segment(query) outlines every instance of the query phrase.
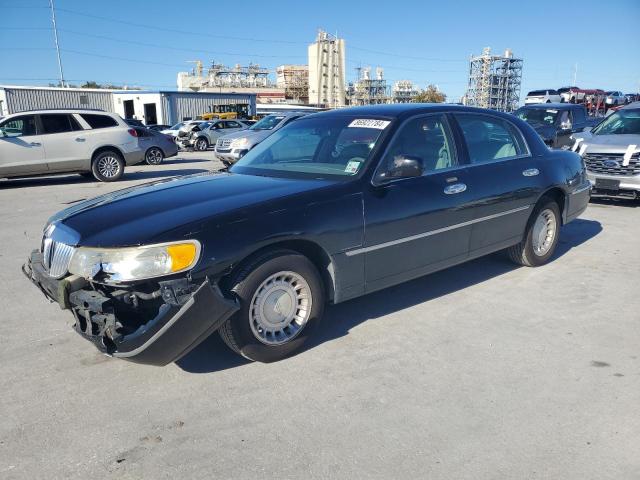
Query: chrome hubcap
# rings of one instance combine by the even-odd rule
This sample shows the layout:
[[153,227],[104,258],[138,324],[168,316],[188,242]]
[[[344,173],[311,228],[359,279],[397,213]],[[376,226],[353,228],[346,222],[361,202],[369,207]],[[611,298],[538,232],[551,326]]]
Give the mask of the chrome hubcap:
[[147,159],[149,163],[156,164],[160,163],[162,160],[162,154],[159,150],[155,149],[151,149],[147,154]]
[[205,150],[207,147],[206,142],[203,140],[198,140],[197,145],[197,149],[200,150]]
[[107,178],[111,178],[117,176],[120,170],[120,165],[117,158],[110,156],[103,156],[98,162],[98,170],[101,175]]
[[261,342],[268,345],[279,345],[289,342],[301,332],[309,319],[312,303],[311,291],[307,282],[303,277],[294,272],[288,271],[282,271],[270,276],[258,287],[251,301],[249,316],[251,329],[255,337]]
[[556,234],[557,223],[555,213],[550,209],[544,209],[538,216],[534,225],[532,235],[532,244],[534,253],[538,256],[543,256],[547,254],[551,248],[554,242]]

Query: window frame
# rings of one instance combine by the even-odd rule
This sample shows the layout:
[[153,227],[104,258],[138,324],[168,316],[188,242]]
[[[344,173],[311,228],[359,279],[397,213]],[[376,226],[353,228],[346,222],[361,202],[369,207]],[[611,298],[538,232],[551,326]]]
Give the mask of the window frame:
[[[78,132],[84,131],[84,127],[75,117],[73,113],[57,113],[53,112],[51,113],[42,113],[37,115],[37,127],[40,135],[53,135],[69,133]],[[43,116],[66,116],[69,122],[69,127],[73,127],[73,123],[74,121],[78,129],[73,128],[70,130],[58,132],[46,132]]]
[[[388,140],[386,145],[379,157],[378,162],[371,178],[371,184],[374,186],[385,186],[394,183],[407,180],[413,180],[447,172],[451,172],[465,168],[469,165],[467,156],[461,154],[462,152],[459,143],[458,135],[455,128],[450,119],[450,112],[445,111],[441,112],[435,112],[423,113],[411,116],[405,119],[398,125],[393,134]],[[381,167],[382,163],[394,142],[399,136],[402,130],[408,122],[418,119],[432,116],[442,116],[449,131],[455,155],[457,161],[457,165],[451,167],[425,172],[419,177],[409,177],[397,178],[381,181],[378,180],[378,173]]]
[[[467,155],[467,167],[473,167],[509,161],[521,158],[528,158],[532,157],[531,149],[523,132],[516,124],[509,119],[481,112],[468,112],[451,112],[451,116],[455,124],[460,136],[460,141],[463,142],[464,149]],[[458,121],[457,117],[461,115],[469,115],[479,117],[483,117],[503,121],[509,124],[519,135],[526,152],[524,153],[513,156],[499,158],[484,162],[476,163],[472,162],[469,148],[463,130]]]
[[[79,113],[80,117],[88,126],[90,130],[100,130],[108,128],[114,128],[122,125],[113,117],[104,113]],[[85,116],[105,117],[116,123],[113,125],[98,127],[93,127],[89,121]],[[127,128],[133,128],[128,125],[127,123]]]
[[8,136],[3,138],[17,138],[37,136],[42,134],[38,116],[35,114],[27,113],[19,114],[12,118],[6,118],[0,121],[2,125],[6,124],[24,117],[33,117],[34,121],[35,133],[26,135],[21,135],[14,137],[10,137]]

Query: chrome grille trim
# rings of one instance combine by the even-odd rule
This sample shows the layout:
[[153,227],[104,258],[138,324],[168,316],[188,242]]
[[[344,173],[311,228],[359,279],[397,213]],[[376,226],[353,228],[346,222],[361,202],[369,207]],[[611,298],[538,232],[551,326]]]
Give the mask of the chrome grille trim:
[[[640,175],[640,153],[636,153],[631,156],[628,165],[624,166],[624,154],[585,153],[583,158],[588,171],[594,173],[609,175],[631,176]],[[606,165],[605,162],[617,162],[617,164]]]
[[51,277],[55,278],[59,278],[63,276],[67,273],[69,264],[75,248],[60,242],[55,241],[50,238],[45,237],[43,241],[43,260],[45,269],[46,269]]
[[216,148],[229,148],[232,142],[232,139],[224,139],[220,138],[222,139],[218,139],[216,144]]

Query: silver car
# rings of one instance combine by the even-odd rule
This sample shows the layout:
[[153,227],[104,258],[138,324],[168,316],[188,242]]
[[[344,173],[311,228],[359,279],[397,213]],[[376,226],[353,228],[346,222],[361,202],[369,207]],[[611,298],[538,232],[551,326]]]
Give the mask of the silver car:
[[615,196],[634,198],[640,198],[640,104],[636,102],[620,109],[605,119],[593,129],[572,136],[575,142],[573,148],[583,157],[587,170],[587,175],[593,186],[594,195]]
[[192,129],[190,136],[186,139],[182,140],[182,147],[190,147],[198,151],[206,151],[211,145],[215,145],[217,140],[221,137],[227,134],[247,129],[248,125],[244,124],[241,120],[213,120],[199,125]]
[[305,115],[305,112],[288,112],[290,113],[274,114],[265,117],[245,130],[227,135],[218,139],[215,145],[215,156],[226,165],[230,165],[236,162],[257,144],[261,142],[272,134],[292,121]]

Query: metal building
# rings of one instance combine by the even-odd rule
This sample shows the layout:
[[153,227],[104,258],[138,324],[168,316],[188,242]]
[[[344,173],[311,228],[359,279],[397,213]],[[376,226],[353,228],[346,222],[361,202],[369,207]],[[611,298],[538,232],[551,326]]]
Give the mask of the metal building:
[[507,112],[513,111],[517,108],[520,94],[523,60],[514,57],[510,49],[506,50],[503,56],[492,55],[488,46],[480,56],[471,57],[470,62],[468,88],[464,99],[467,105]]
[[113,91],[114,111],[124,118],[136,118],[148,125],[153,124],[174,124],[180,121],[193,119],[205,113],[213,113],[236,112],[242,116],[256,115],[256,93],[224,93],[202,92],[156,91]]
[[114,108],[112,90],[100,89],[71,88],[24,86],[16,86],[0,85],[0,116],[29,110],[59,108],[84,108],[99,109],[112,112]]
[[318,33],[316,41],[308,47],[309,83],[309,104],[324,107],[339,107],[345,105],[345,41],[320,30]]

